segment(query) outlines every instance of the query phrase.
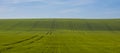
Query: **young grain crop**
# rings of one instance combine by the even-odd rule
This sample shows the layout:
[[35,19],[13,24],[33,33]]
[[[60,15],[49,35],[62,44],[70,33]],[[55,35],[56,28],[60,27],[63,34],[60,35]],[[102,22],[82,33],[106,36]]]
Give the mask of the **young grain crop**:
[[[0,53],[120,53],[119,49],[120,45],[119,40],[120,42],[120,26],[119,24],[120,20],[114,20],[116,19],[110,20],[92,20],[69,19],[38,19],[24,20],[20,19],[22,20],[8,20],[0,21],[0,23],[3,23],[0,26]],[[3,27],[6,26],[8,27]],[[7,28],[7,32],[6,30]],[[114,30],[114,34],[113,32]]]

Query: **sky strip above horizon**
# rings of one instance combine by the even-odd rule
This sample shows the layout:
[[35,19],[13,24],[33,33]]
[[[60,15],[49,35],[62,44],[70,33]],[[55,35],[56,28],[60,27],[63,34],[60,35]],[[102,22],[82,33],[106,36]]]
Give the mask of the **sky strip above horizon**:
[[84,19],[88,18],[91,19],[91,18],[93,19],[100,18],[104,19],[102,18],[120,18],[120,0],[0,0],[0,19],[20,18],[84,18],[82,19],[86,18]]

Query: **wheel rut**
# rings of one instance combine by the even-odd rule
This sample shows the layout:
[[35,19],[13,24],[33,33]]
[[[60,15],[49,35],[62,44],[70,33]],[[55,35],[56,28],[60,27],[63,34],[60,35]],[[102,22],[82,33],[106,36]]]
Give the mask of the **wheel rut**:
[[[0,49],[0,53],[2,53],[9,50],[19,47],[20,46],[13,46],[24,42],[30,41],[30,42],[29,42],[22,46],[27,46],[28,45],[36,42],[37,41],[42,40],[40,39],[44,38],[44,36],[40,36],[39,38],[39,35],[36,35],[31,37],[27,39],[25,39],[17,42],[6,44],[1,45],[5,47]],[[34,40],[31,39],[36,39]],[[31,41],[29,40],[33,40]],[[31,48],[32,48],[32,47],[31,46]]]

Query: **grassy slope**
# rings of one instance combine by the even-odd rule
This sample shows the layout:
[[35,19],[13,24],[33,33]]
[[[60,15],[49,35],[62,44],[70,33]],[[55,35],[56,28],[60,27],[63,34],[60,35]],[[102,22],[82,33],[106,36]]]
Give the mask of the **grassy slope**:
[[113,20],[87,20],[69,19],[37,19],[39,20],[33,19],[35,20],[0,20],[0,53],[120,53],[120,33],[120,20],[115,19]]

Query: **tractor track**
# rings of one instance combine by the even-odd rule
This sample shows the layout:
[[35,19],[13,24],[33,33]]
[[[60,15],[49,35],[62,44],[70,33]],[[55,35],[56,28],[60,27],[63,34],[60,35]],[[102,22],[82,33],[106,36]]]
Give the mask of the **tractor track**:
[[[56,26],[55,21],[52,21],[51,25],[50,26],[50,30],[44,34],[47,35],[52,35],[53,33],[54,30],[55,32],[55,24]],[[46,36],[42,35],[41,37],[34,39],[36,40],[31,41],[25,45],[24,46],[32,44],[44,38]],[[37,24],[36,23],[39,23],[37,22],[34,24],[36,25],[32,25],[35,27],[33,27],[34,29]],[[31,50],[33,47],[30,47]]]
[[38,37],[38,35],[37,35],[30,37],[30,38],[19,41],[12,43],[8,44],[4,44],[1,46],[7,46],[17,44],[30,40],[34,38]]
[[41,39],[45,37],[43,36],[40,37],[34,40],[29,42],[29,43],[26,44],[28,45],[34,43],[37,41],[41,40]]
[[51,31],[47,32],[46,31],[45,35],[52,35],[53,32]]
[[15,48],[12,46],[8,47],[7,47],[0,49],[0,53],[4,53],[2,52]]
[[[17,47],[13,46],[10,45],[12,45],[21,44],[19,43],[25,42],[31,40],[33,41],[31,41],[29,42],[22,46],[24,46],[29,45],[36,42],[37,41],[41,40],[41,39],[45,37],[43,36],[39,37],[39,35],[37,35],[30,37],[30,38],[19,41],[12,43],[8,44],[4,44],[1,46],[6,46],[4,48],[0,49],[0,53],[1,53],[8,50],[15,48]],[[51,24],[50,29],[47,33],[44,34],[46,35],[52,35],[53,32],[55,27],[55,23],[54,20]],[[35,24],[31,27],[34,28],[35,28],[38,22],[39,21],[35,22]],[[19,23],[16,24],[12,26],[15,26],[19,24]],[[29,47],[31,48],[27,48],[30,49],[34,47]],[[31,28],[29,31],[32,30]],[[33,39],[35,38],[35,40],[32,40]],[[19,31],[18,34],[20,33]],[[37,38],[38,37],[40,38]]]
[[19,47],[17,46],[12,46],[10,45],[20,44],[20,43],[28,41],[33,39],[36,38],[38,39],[33,40],[35,41],[28,42],[28,43],[22,46],[24,46],[29,45],[27,44],[29,43],[29,44],[32,43],[30,44],[34,43],[34,42],[39,40],[43,38],[44,36],[39,37],[41,38],[37,38],[38,36],[40,35],[36,35],[34,36],[33,36],[27,39],[16,42],[14,43],[6,44],[2,45],[6,47],[0,49],[0,51],[1,53],[5,51],[7,51],[14,48]]
[[[56,31],[56,21],[55,20],[52,20],[49,31],[45,33],[45,35],[52,35],[54,31],[55,32]],[[48,51],[49,49],[52,49],[53,50],[52,53],[56,53],[54,51],[56,48],[55,47],[47,47],[42,50],[41,53],[46,53],[47,52],[48,53],[50,52]],[[51,41],[53,38],[50,38]],[[54,38],[55,36],[53,36]],[[47,43],[45,45],[47,45]],[[47,51],[46,50],[47,50]],[[45,51],[46,51],[46,52]]]
[[[39,35],[35,35],[31,37],[23,40],[18,41],[13,43],[3,44],[4,45],[1,45],[5,47],[0,49],[0,53],[2,53],[9,50],[13,49],[17,47],[20,47],[18,46],[11,46],[14,45],[18,44],[29,41],[30,40],[31,40],[33,41],[31,41],[23,45],[24,46],[26,46],[34,43],[44,38],[46,36],[43,35],[39,37]],[[55,30],[56,26],[56,22],[54,20],[51,22],[50,29],[49,31],[44,34],[46,35],[52,35]],[[38,22],[39,21],[35,22],[35,24],[31,27],[34,28],[35,28]],[[18,23],[12,26],[13,27],[14,27],[18,25],[19,24],[21,23]],[[32,49],[34,47],[28,47],[30,48],[26,48],[28,49]],[[19,33],[15,33],[17,34],[21,34],[21,32],[17,32]],[[9,29],[9,30],[11,30],[11,26]],[[33,29],[29,29],[29,31],[31,30]],[[32,39],[35,39],[33,40]],[[7,30],[8,30],[8,29],[7,29]]]
[[1,53],[8,50],[15,48],[16,48],[16,46],[12,46],[10,45],[20,44],[21,43],[32,39],[38,37],[38,36],[39,35],[33,36],[27,39],[26,39],[16,42],[8,44],[6,44],[2,45],[6,47],[0,49],[0,51]]
[[47,35],[52,35],[54,31],[55,33],[56,29],[56,21],[54,19],[51,23],[49,31],[44,34]]

